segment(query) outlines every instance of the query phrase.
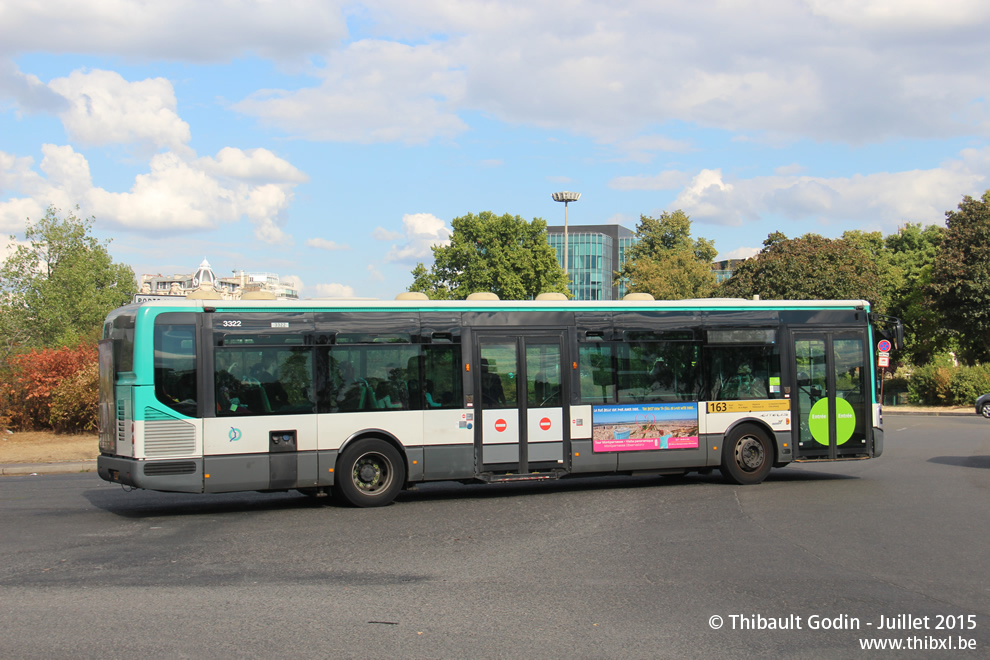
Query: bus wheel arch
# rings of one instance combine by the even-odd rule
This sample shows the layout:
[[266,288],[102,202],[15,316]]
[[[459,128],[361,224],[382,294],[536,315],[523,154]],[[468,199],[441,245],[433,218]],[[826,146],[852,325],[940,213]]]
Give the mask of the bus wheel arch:
[[741,485],[749,485],[761,483],[769,473],[777,459],[776,454],[776,445],[772,431],[762,424],[748,421],[730,428],[725,434],[723,443],[720,470],[724,479],[730,483]]
[[394,438],[386,434],[367,433],[353,437],[340,449],[336,464],[333,490],[335,497],[357,507],[375,507],[389,505],[404,487],[407,473],[405,454]]

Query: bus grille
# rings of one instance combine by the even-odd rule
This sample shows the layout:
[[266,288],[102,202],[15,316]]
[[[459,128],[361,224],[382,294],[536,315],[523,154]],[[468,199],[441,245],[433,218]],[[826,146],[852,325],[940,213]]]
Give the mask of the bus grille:
[[194,453],[196,449],[196,429],[194,425],[182,420],[176,419],[158,410],[151,408],[145,408],[144,443],[145,455],[149,458],[162,457],[174,455],[188,455]]
[[191,461],[184,461],[182,462],[146,463],[144,466],[144,474],[148,476],[158,476],[173,475],[192,474],[196,472],[196,463]]
[[125,401],[121,399],[117,401],[117,421],[116,425],[117,429],[117,442],[118,444],[127,442],[126,428],[126,414]]

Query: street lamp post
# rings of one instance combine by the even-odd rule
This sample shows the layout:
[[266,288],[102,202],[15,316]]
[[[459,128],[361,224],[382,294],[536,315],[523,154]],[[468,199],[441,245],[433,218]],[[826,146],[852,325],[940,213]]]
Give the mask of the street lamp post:
[[567,207],[569,202],[574,202],[578,201],[581,195],[580,193],[564,191],[566,192],[557,192],[552,194],[553,200],[557,202],[563,202],[565,206],[564,241],[563,254],[563,268],[565,271],[565,275],[568,279],[568,288],[570,282],[568,266],[568,228]]

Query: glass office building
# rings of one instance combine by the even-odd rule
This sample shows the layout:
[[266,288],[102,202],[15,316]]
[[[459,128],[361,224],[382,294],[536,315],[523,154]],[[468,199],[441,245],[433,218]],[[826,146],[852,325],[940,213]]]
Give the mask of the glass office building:
[[[618,225],[568,225],[568,265],[570,288],[574,300],[619,300],[628,292],[627,281],[614,282],[616,272],[620,270],[626,260],[629,248],[639,241],[634,232]],[[711,264],[718,284],[730,278],[743,259],[727,259]],[[564,229],[562,225],[547,227],[549,244],[556,250],[558,263],[563,264]]]
[[[626,249],[636,241],[635,233],[618,225],[569,225],[568,230],[568,271],[571,292],[575,300],[609,300],[620,299],[625,292],[625,286],[614,284],[615,273],[622,267]],[[558,262],[563,266],[564,226],[548,226],[548,242],[556,250]]]
[[745,260],[743,259],[728,259],[713,263],[712,267],[716,278],[716,282],[719,284],[731,278],[736,268]]

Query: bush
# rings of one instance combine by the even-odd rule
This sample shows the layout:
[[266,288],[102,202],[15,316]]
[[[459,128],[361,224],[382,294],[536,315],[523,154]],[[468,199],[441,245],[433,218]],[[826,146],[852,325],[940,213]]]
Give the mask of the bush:
[[885,395],[888,394],[892,395],[909,391],[909,379],[900,375],[884,380],[883,390]]
[[941,364],[931,364],[914,369],[907,384],[911,402],[929,405],[972,405],[979,396],[990,391],[990,365],[956,366]]
[[10,368],[9,364],[4,363],[0,363],[0,430],[12,427],[13,425],[8,402],[14,388],[10,385],[14,380],[13,372]]
[[[10,428],[27,431],[50,428],[52,399],[57,388],[87,366],[98,364],[96,346],[82,344],[74,348],[67,348],[34,350],[12,357],[9,361],[6,372],[7,376],[0,391],[0,416]],[[84,396],[91,396],[94,406],[99,396],[94,388],[92,393]]]
[[978,397],[990,391],[990,365],[976,365],[968,367],[960,367],[954,375],[952,381],[951,387],[954,405],[973,405]]
[[51,396],[50,423],[56,432],[71,433],[94,432],[98,429],[98,404],[99,370],[97,363],[86,365],[75,374],[58,385]]
[[908,385],[909,397],[911,402],[927,405],[947,405],[951,404],[952,393],[950,388],[952,377],[952,367],[932,364],[914,369]]

